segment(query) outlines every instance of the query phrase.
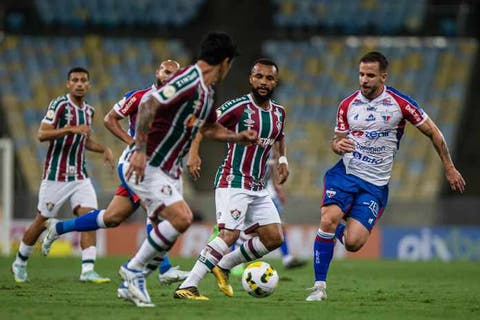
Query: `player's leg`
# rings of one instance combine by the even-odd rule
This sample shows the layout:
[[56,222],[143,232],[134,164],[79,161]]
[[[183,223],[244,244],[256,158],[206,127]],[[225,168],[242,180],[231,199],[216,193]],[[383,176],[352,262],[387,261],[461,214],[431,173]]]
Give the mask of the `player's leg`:
[[38,239],[45,228],[44,225],[45,221],[48,219],[40,214],[38,211],[34,220],[30,226],[26,230],[20,243],[16,258],[12,265],[12,271],[14,275],[15,282],[22,283],[28,281],[27,264],[29,257],[33,250],[35,244]]
[[15,281],[19,283],[28,281],[27,266],[27,262],[36,242],[45,228],[45,222],[48,219],[56,216],[59,209],[69,197],[70,193],[69,189],[70,183],[42,180],[39,190],[37,208],[37,212],[33,222],[28,228],[25,233],[20,244],[16,258],[12,265],[12,269]]
[[[203,279],[208,272],[213,270],[220,260],[230,251],[230,247],[238,238],[240,233],[239,228],[243,223],[248,206],[250,202],[249,197],[238,189],[219,188],[215,190],[215,198],[217,217],[217,224],[220,230],[219,235],[211,240],[201,251],[195,264],[186,280],[175,291],[174,298],[185,299],[195,299],[199,296],[198,289],[199,282]],[[233,291],[228,283],[219,283],[219,288],[231,297]],[[203,300],[209,299],[205,297]]]
[[[82,268],[80,277],[80,281],[84,282],[99,283],[111,282],[109,278],[103,277],[94,271],[94,266],[96,258],[96,231],[89,231],[87,232],[82,232],[80,239],[80,246],[82,250]],[[74,214],[79,217],[84,215],[97,208],[97,197],[90,179],[83,180],[77,181],[74,184],[74,188],[70,199],[70,203]]]

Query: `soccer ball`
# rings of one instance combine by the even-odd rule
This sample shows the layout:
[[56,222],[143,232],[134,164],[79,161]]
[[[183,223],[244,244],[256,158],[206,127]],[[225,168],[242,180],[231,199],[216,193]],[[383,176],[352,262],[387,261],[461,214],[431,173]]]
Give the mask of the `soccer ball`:
[[278,284],[279,278],[276,270],[266,262],[258,261],[249,264],[244,271],[242,275],[242,285],[245,290],[252,296],[257,298],[261,298],[266,297],[272,294],[276,288]]

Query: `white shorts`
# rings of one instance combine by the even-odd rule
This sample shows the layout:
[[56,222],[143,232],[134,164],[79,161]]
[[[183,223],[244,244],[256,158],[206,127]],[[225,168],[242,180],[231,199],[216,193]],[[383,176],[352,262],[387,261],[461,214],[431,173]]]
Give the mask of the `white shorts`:
[[126,182],[126,183],[131,190],[138,195],[145,205],[147,210],[147,214],[149,217],[153,216],[158,209],[162,210],[163,208],[167,207],[176,202],[183,201],[183,183],[181,178],[175,179],[164,173],[160,168],[147,165],[145,169],[144,180],[138,184],[135,184],[135,179],[134,174],[128,182],[125,177],[125,174],[129,166],[129,162],[124,162],[122,166],[122,175],[121,179]]
[[89,178],[81,180],[64,182],[46,180],[42,180],[39,191],[39,198],[37,208],[41,215],[48,218],[57,216],[58,211],[67,200],[70,199],[70,205],[73,211],[79,207],[97,209],[98,206],[96,194],[90,179]]
[[271,224],[281,223],[278,212],[267,190],[254,191],[236,188],[217,188],[215,191],[216,213],[218,227],[233,230],[241,230],[249,234],[259,226]]

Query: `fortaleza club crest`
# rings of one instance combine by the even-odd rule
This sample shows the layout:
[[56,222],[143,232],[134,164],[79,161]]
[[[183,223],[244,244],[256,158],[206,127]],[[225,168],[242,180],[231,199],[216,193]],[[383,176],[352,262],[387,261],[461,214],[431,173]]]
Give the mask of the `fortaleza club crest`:
[[238,220],[241,215],[241,211],[237,209],[233,209],[235,210],[231,210],[231,215],[234,220]]
[[331,197],[335,196],[336,192],[337,191],[331,190],[326,190],[326,194],[328,198],[333,198]]

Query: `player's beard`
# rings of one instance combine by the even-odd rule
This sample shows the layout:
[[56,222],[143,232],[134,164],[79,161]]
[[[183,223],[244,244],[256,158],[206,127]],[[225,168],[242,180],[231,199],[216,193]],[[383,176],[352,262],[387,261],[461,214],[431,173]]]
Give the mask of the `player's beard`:
[[263,88],[261,89],[268,90],[268,93],[264,95],[262,95],[258,92],[259,90],[259,88],[257,88],[251,87],[251,91],[254,97],[257,102],[262,103],[266,101],[270,100],[273,94],[273,90],[270,90],[266,88]]

